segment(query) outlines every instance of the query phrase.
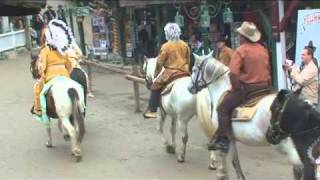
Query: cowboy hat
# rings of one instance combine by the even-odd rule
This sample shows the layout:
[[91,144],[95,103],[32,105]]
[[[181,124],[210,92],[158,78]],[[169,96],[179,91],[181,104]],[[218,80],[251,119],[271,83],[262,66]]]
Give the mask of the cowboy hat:
[[240,27],[235,30],[241,35],[245,37],[250,40],[250,41],[255,42],[259,41],[261,37],[261,33],[260,32],[257,28],[255,24],[251,22],[244,21]]

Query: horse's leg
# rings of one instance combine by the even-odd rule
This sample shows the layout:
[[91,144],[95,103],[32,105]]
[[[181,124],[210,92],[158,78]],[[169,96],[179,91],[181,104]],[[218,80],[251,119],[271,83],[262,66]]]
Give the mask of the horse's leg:
[[294,180],[302,180],[303,174],[303,166],[295,165],[297,166],[293,166],[293,168]]
[[[305,163],[304,162],[304,167],[303,180],[315,180],[315,165],[314,167],[313,163],[310,162],[308,158]],[[307,158],[309,157],[305,157]]]
[[288,138],[288,139],[281,141],[281,143],[279,145],[275,146],[274,147],[280,152],[284,154],[288,157],[290,164],[294,165],[293,166],[293,171],[295,179],[296,180],[301,180],[303,175],[303,165],[300,157],[294,144],[293,143],[291,138]]
[[220,180],[228,180],[229,178],[227,167],[227,153],[226,153],[222,151],[216,151],[217,157],[217,179]]
[[216,170],[217,169],[216,160],[215,152],[211,150],[212,151],[208,151],[210,152],[210,157],[209,170]]
[[58,125],[57,123],[59,131],[62,133],[63,133],[64,129],[63,131],[62,122],[59,118],[58,120]]
[[177,158],[178,162],[182,162],[181,163],[185,161],[186,149],[187,144],[188,140],[188,123],[190,119],[191,118],[186,118],[184,119],[180,117],[178,117],[178,126],[179,130],[182,135],[181,137],[182,143],[181,149],[179,153],[178,154]]
[[69,141],[70,139],[70,137],[66,129],[62,124],[62,120],[60,119],[58,119],[58,127],[59,131],[63,134],[63,137],[65,141]]
[[169,146],[168,140],[167,139],[164,133],[164,125],[167,114],[160,108],[160,115],[158,119],[158,128],[157,126],[158,131],[160,134],[162,140],[166,148]]
[[170,130],[171,136],[171,144],[169,144],[166,148],[167,152],[171,154],[173,154],[177,151],[175,150],[176,144],[176,125],[177,119],[176,117],[172,117],[171,122],[171,126]]
[[48,142],[47,140],[46,147],[48,148],[52,148],[53,147],[52,138],[51,128],[50,121],[49,121],[47,125],[45,126],[47,126],[46,129],[48,137]]
[[80,148],[78,144],[76,131],[75,129],[70,122],[69,118],[63,118],[62,121],[63,127],[66,128],[67,131],[71,139],[71,151],[73,155],[77,158],[77,160],[81,158],[81,152]]
[[231,142],[232,146],[232,164],[236,172],[238,180],[245,180],[245,177],[243,172],[241,168],[240,162],[238,154],[238,151],[236,146],[236,142],[233,141]]

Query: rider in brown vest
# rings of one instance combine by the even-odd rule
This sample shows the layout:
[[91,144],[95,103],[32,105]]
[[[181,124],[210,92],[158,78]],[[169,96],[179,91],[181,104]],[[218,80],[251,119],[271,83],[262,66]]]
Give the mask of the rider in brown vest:
[[[144,115],[145,118],[156,118],[156,112],[159,105],[161,89],[166,86],[172,79],[175,75],[183,73],[189,73],[190,54],[190,50],[188,45],[184,41],[180,40],[181,31],[179,25],[175,23],[168,23],[164,29],[166,37],[168,41],[162,45],[159,56],[157,58],[157,65],[155,75],[156,79],[151,88],[151,96],[149,102],[149,109]],[[161,72],[163,67],[165,71]]]
[[232,88],[225,96],[222,102],[218,108],[218,113],[219,127],[217,133],[217,137],[212,137],[208,147],[209,150],[220,150],[227,152],[229,148],[229,140],[233,138],[231,127],[231,114],[234,109],[235,108],[240,105],[251,95],[261,90],[270,88],[271,84],[270,66],[268,50],[257,42],[261,39],[261,34],[254,23],[248,22],[243,22],[241,27],[236,30],[240,34],[241,40],[241,45],[234,53],[229,65]]

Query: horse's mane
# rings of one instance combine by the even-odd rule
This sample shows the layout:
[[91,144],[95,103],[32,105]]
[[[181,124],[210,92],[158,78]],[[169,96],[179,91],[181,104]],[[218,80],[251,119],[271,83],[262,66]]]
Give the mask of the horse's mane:
[[287,112],[286,114],[287,118],[292,119],[300,120],[306,122],[307,120],[310,122],[320,125],[320,113],[315,107],[305,100],[292,93],[292,94],[289,95],[287,101],[287,106],[285,110]]
[[[212,71],[213,75],[212,73],[212,79],[218,78],[220,76],[224,73],[228,71],[229,69],[228,67],[215,58],[213,57],[208,57],[208,64],[207,68],[209,68],[208,71],[212,70],[213,72]],[[227,72],[226,74],[228,74]],[[211,68],[213,69],[210,69]]]

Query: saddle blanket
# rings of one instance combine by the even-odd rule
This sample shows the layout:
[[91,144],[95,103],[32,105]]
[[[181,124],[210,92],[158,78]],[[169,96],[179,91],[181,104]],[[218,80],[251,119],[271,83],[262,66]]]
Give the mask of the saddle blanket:
[[251,121],[258,109],[258,107],[260,100],[269,95],[272,95],[270,94],[264,94],[250,99],[238,107],[234,110],[233,111],[231,116],[231,120],[234,121]]
[[[237,107],[232,111],[231,118],[232,121],[250,121],[254,116],[258,108],[258,103],[259,105],[260,100],[267,96],[273,94],[271,93],[265,93],[267,94],[262,94],[258,96],[254,97],[251,98]],[[221,104],[224,97],[227,93],[226,91],[220,98],[218,102],[219,106]]]
[[[49,118],[47,112],[47,108],[46,95],[52,86],[53,85],[57,83],[63,83],[67,85],[73,84],[71,85],[77,87],[82,88],[82,86],[76,82],[69,78],[62,76],[57,76],[46,83],[43,88],[40,94],[40,103],[42,114],[39,118],[39,116],[35,116],[38,121],[43,123],[45,124],[49,124]],[[85,104],[83,103],[81,103],[81,111],[84,112],[85,112]]]

